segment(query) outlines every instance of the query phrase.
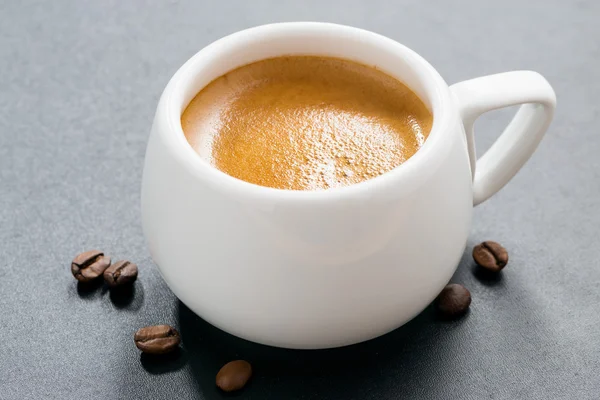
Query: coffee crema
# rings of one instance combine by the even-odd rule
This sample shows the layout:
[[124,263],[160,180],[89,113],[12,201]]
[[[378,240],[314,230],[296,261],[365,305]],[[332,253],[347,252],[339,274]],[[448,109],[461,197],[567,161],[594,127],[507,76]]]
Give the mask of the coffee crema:
[[414,154],[423,144],[430,131],[433,118],[431,113],[418,96],[402,83],[377,69],[342,59],[313,56],[287,56],[263,60],[240,67],[216,79],[200,91],[183,112],[181,122],[186,139],[198,154],[216,168],[234,177],[254,184],[274,188],[296,190],[320,190],[349,185],[376,177],[400,165]]

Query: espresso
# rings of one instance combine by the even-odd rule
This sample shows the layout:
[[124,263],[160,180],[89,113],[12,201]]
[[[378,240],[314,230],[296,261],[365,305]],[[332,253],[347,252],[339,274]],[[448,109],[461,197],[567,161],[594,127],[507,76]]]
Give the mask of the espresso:
[[432,114],[418,96],[402,83],[377,69],[342,59],[311,56],[290,56],[268,59],[243,66],[216,79],[198,93],[185,110],[181,118],[184,133],[188,141],[198,154],[218,169],[234,177],[254,184],[274,188],[296,190],[321,190],[353,184],[382,175],[408,160],[423,144],[432,126]]

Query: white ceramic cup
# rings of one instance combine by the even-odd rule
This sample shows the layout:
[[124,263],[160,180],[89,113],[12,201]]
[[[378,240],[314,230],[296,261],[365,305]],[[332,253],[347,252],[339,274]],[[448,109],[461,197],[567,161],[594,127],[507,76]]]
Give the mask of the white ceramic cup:
[[[400,327],[423,310],[439,293],[452,276],[464,251],[471,223],[473,206],[487,199],[505,185],[533,153],[551,121],[556,101],[552,87],[536,72],[518,71],[483,77],[448,86],[435,69],[415,52],[388,38],[364,30],[335,24],[301,22],[266,25],[231,34],[202,49],[181,67],[168,84],[160,100],[147,149],[142,186],[143,229],[153,257],[169,287],[182,302],[208,322],[225,331],[251,341],[288,348],[323,348],[347,345],[373,338]],[[422,148],[402,165],[374,179],[346,187],[320,191],[290,191],[257,186],[232,177],[212,167],[197,155],[185,139],[179,118],[190,101],[208,83],[231,70],[255,61],[283,55],[313,55],[337,57],[376,67],[411,87],[434,113],[433,129]],[[524,104],[496,142],[478,161],[475,155],[473,123],[485,111],[517,104]]]

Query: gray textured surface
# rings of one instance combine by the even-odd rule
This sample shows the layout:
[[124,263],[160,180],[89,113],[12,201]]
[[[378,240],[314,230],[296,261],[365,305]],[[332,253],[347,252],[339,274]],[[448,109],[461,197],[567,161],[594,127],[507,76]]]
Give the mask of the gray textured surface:
[[[597,399],[600,394],[600,268],[598,240],[600,188],[600,101],[600,3],[593,1],[534,0],[470,1],[187,1],[2,1],[0,10],[0,399],[222,398],[214,386],[214,376],[221,364],[238,355],[253,360],[257,376],[239,398],[472,399]],[[437,323],[430,308],[407,326],[377,340],[350,348],[316,352],[283,351],[250,344],[219,332],[199,320],[170,293],[150,259],[140,228],[139,188],[146,141],[157,99],[169,78],[183,62],[203,46],[228,33],[265,22],[311,20],[343,23],[376,31],[410,46],[430,61],[449,82],[512,69],[532,69],[541,72],[554,85],[559,103],[554,124],[532,160],[502,192],[477,209],[469,245],[490,238],[506,244],[512,261],[498,281],[476,275],[467,251],[454,280],[471,288],[474,299],[470,315],[456,323]],[[77,252],[100,247],[115,258],[130,258],[141,267],[133,298],[117,298],[101,288],[91,292],[79,291],[69,271],[69,262]],[[136,328],[153,323],[170,323],[181,328],[185,347],[179,356],[160,362],[140,356],[131,339]],[[510,114],[501,111],[484,117],[477,125],[480,149],[489,145]]]

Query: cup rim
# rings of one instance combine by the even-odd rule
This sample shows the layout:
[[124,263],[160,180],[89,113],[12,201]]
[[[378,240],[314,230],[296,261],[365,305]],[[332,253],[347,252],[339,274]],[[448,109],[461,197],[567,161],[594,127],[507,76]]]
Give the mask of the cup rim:
[[[371,195],[374,189],[393,187],[406,188],[414,186],[415,180],[411,178],[430,167],[434,168],[435,153],[437,148],[443,145],[444,132],[451,122],[450,94],[446,83],[436,70],[426,60],[413,50],[392,39],[364,29],[339,24],[320,22],[280,22],[253,27],[230,34],[210,44],[199,51],[181,66],[169,82],[164,92],[157,113],[163,112],[169,129],[163,138],[176,155],[196,177],[207,180],[215,187],[237,197],[248,196],[261,200],[292,200],[302,201],[309,200],[322,201],[335,200],[345,197],[363,198]],[[176,99],[181,97],[192,80],[202,72],[197,69],[205,57],[214,55],[216,49],[233,45],[240,40],[246,41],[270,35],[284,35],[299,31],[310,31],[328,35],[362,35],[361,37],[372,42],[383,52],[401,52],[405,61],[417,75],[427,89],[427,97],[431,104],[433,121],[431,130],[422,147],[406,161],[382,175],[355,184],[323,190],[296,190],[273,188],[250,183],[231,176],[217,169],[197,154],[185,137],[181,123],[182,110]],[[221,75],[229,72],[224,70]]]

